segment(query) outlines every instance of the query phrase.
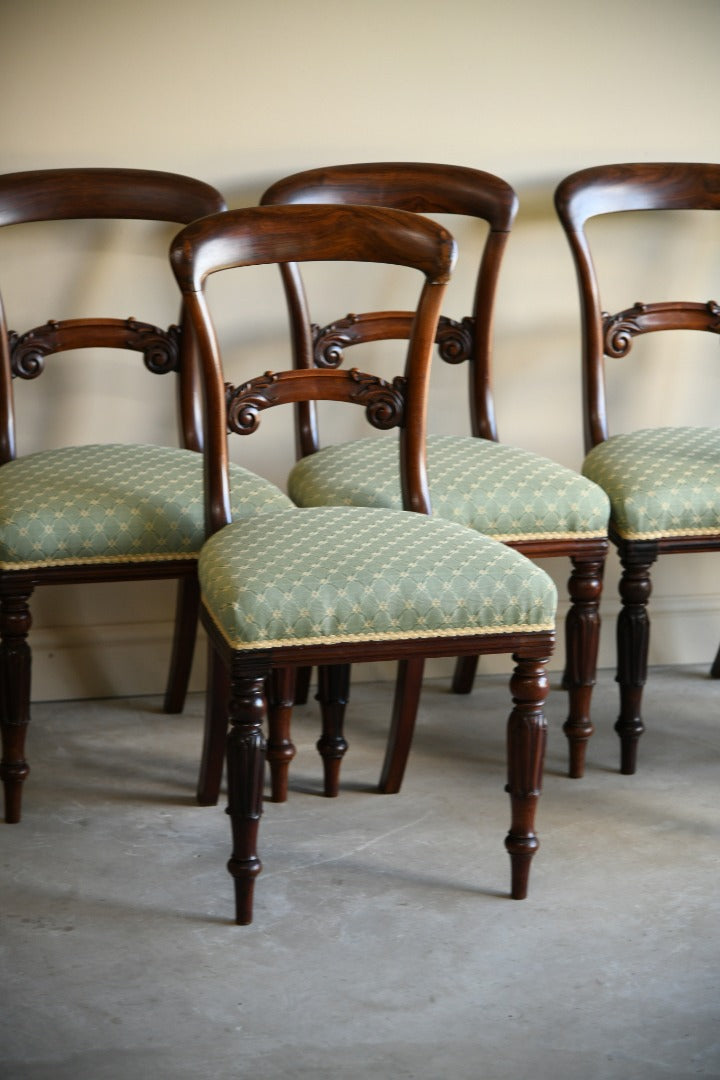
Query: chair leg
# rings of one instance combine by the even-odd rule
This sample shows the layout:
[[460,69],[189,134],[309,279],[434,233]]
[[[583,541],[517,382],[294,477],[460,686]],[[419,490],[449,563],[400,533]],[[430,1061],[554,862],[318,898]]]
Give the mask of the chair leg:
[[308,699],[312,672],[312,667],[307,667],[297,668],[295,679],[295,693],[294,702],[297,706],[306,704]]
[[171,658],[164,702],[164,712],[174,714],[183,711],[191,670],[197,632],[200,598],[199,583],[195,574],[178,579],[175,624]]
[[641,715],[642,692],[647,678],[647,664],[650,625],[646,607],[651,593],[650,567],[657,556],[631,550],[621,554],[622,573],[619,586],[622,605],[617,622],[617,679],[620,690],[620,713],[614,728],[621,740],[621,774],[632,775],[636,772],[638,742],[645,728]]
[[592,691],[595,684],[600,632],[599,605],[603,580],[604,560],[595,558],[589,560],[572,558],[573,568],[568,583],[571,605],[566,618],[566,661],[564,685],[569,695],[569,713],[563,728],[569,744],[569,777],[581,778],[584,774],[587,744],[594,730],[590,717],[590,707]]
[[349,696],[350,676],[350,665],[342,664],[320,666],[318,670],[318,690],[317,699],[321,705],[322,723],[322,734],[316,745],[323,761],[324,775],[324,796],[329,797],[336,797],[338,793],[341,761],[349,746],[343,735],[344,715]]
[[199,805],[216,805],[218,801],[225,758],[227,737],[229,686],[229,676],[226,668],[220,661],[212,647],[208,647],[204,735],[197,787],[197,801]]
[[267,671],[260,674],[232,676],[229,709],[230,729],[227,736],[228,810],[232,825],[233,849],[227,868],[234,880],[237,925],[246,925],[252,922],[254,882],[263,867],[257,854],[257,837],[262,808],[266,745],[262,730],[265,713],[265,684]]
[[513,899],[524,899],[527,895],[530,864],[539,843],[534,831],[535,814],[541,788],[546,739],[546,723],[543,706],[548,693],[549,683],[546,670],[548,659],[525,659],[517,654],[514,658],[516,666],[510,681],[510,687],[514,706],[508,721],[507,732],[507,758],[508,780],[506,789],[510,796],[511,806],[511,828],[504,842],[511,859],[511,895]]
[[287,801],[288,778],[289,766],[296,753],[296,749],[290,738],[290,726],[293,706],[295,701],[295,689],[296,669],[275,669],[269,678],[267,690],[268,700],[268,728],[267,757],[271,778],[271,801],[281,803]]
[[460,694],[467,694],[471,693],[478,665],[478,656],[465,656],[457,658],[456,665],[451,687],[453,693]]
[[391,725],[379,785],[379,792],[386,794],[399,792],[402,782],[412,741],[422,685],[424,659],[415,657],[400,661],[398,667]]
[[714,679],[720,678],[720,645],[719,647],[714,660],[710,672],[710,677]]
[[0,676],[2,681],[0,730],[2,741],[2,757],[0,761],[0,778],[3,782],[5,802],[5,820],[9,825],[20,822],[23,784],[29,772],[29,766],[24,756],[27,727],[30,719],[31,651],[27,639],[31,625],[29,602],[32,590],[0,596]]

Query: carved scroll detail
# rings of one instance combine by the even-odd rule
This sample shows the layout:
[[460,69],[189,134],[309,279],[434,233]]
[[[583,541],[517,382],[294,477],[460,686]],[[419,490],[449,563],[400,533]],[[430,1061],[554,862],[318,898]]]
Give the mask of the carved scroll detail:
[[[316,399],[344,400],[365,407],[367,419],[374,427],[385,430],[403,425],[404,420],[407,379],[399,375],[390,383],[376,376],[350,369],[345,371],[314,373],[310,370],[290,371],[278,373],[269,372],[237,387],[227,383],[225,387],[228,431],[243,435],[250,434],[257,430],[260,412],[280,402]],[[332,381],[325,384],[327,393],[323,393],[323,379]]]
[[467,316],[458,322],[442,315],[439,322],[436,338],[440,357],[449,364],[459,364],[471,359],[475,333],[475,320],[471,317]]
[[268,372],[238,387],[226,383],[227,426],[229,431],[243,435],[252,434],[259,425],[258,413],[274,404],[275,398],[271,391],[279,376],[271,372]]
[[404,418],[405,400],[408,379],[402,376],[396,376],[390,384],[378,377],[364,374],[354,369],[348,373],[357,384],[357,391],[351,395],[353,401],[365,405],[367,418],[371,425],[379,429],[384,430],[402,426]]
[[313,339],[313,355],[315,366],[319,368],[329,368],[336,369],[342,364],[344,357],[344,349],[353,343],[353,336],[346,331],[358,322],[357,317],[351,314],[334,323],[324,327],[312,323],[311,327]]
[[615,314],[602,313],[603,335],[603,344],[605,355],[617,358],[625,357],[630,350],[635,336],[662,330],[679,329],[700,330],[720,334],[720,305],[712,299],[704,303],[678,302],[648,303],[637,302],[633,307]]
[[98,319],[58,321],[50,320],[43,326],[34,328],[21,335],[13,331],[8,334],[12,375],[27,380],[36,378],[44,371],[46,356],[72,349],[95,347],[121,348],[141,352],[146,366],[151,373],[160,374],[178,370],[180,351],[180,328],[173,324],[167,331],[147,323],[140,322],[131,317],[127,319]]

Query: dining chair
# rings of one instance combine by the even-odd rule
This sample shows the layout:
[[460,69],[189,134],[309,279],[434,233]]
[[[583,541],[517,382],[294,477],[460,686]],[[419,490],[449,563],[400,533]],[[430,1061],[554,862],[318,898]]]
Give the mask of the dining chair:
[[[12,824],[20,820],[23,782],[30,770],[24,752],[31,698],[30,599],[35,586],[152,579],[180,580],[175,635],[165,709],[179,712],[185,696],[198,616],[197,556],[204,538],[202,429],[199,423],[198,375],[195,343],[184,316],[166,330],[133,317],[52,319],[22,333],[10,330],[0,304],[0,652],[2,760],[0,770],[5,796],[5,819]],[[21,455],[17,449],[13,380],[35,381],[58,354],[96,347],[92,360],[106,363],[106,386],[117,385],[120,349],[140,353],[150,373],[176,374],[182,447],[114,443],[55,447]],[[0,225],[7,227],[37,222],[136,219],[180,225],[224,209],[223,197],[209,185],[188,177],[155,171],[110,168],[43,170],[0,175]],[[290,503],[282,491],[239,467],[233,467],[233,505],[236,513],[250,513]],[[76,395],[63,422],[69,444],[86,395]],[[175,286],[168,267],[164,229],[158,270]],[[91,268],[84,231],[78,239],[84,272]],[[42,252],[35,234],[27,258]],[[34,300],[42,304],[43,290],[38,283]],[[52,402],[54,420],[63,401]]]
[[[556,189],[555,204],[572,253],[578,283],[582,331],[583,398],[586,451],[582,472],[607,492],[611,504],[610,537],[618,552],[622,570],[619,585],[621,607],[617,622],[617,677],[621,709],[615,727],[621,742],[621,773],[636,772],[638,743],[644,727],[641,711],[643,688],[646,682],[650,624],[647,607],[651,592],[651,568],[660,554],[720,550],[720,429],[700,426],[656,426],[611,434],[607,410],[606,362],[621,360],[625,383],[641,362],[630,365],[628,357],[636,337],[661,331],[688,330],[720,333],[720,308],[716,302],[637,302],[612,314],[604,310],[595,264],[586,226],[591,219],[637,211],[669,211],[677,223],[677,211],[720,210],[720,164],[650,163],[608,164],[581,170],[565,178]],[[660,261],[655,253],[652,259],[654,277],[662,268],[674,288],[675,266],[672,260]],[[637,216],[612,218],[628,238],[637,237]],[[679,380],[686,365],[674,367]],[[623,403],[629,404],[633,395],[622,394]],[[717,657],[712,674],[720,674]],[[649,399],[643,394],[642,405],[647,408]]]
[[[572,561],[568,588],[570,604],[565,622],[566,659],[563,683],[569,693],[569,710],[564,729],[569,745],[569,776],[582,777],[587,743],[593,731],[590,712],[599,641],[599,606],[607,541],[608,500],[601,489],[574,471],[537,454],[499,441],[493,404],[492,369],[494,307],[500,268],[518,205],[516,194],[507,182],[489,173],[467,167],[424,163],[367,163],[311,169],[276,181],[262,196],[262,204],[348,203],[378,205],[427,214],[448,214],[483,226],[470,315],[457,320],[441,316],[436,340],[440,357],[450,365],[467,364],[470,435],[429,433],[427,442],[428,468],[434,514],[497,539],[532,558],[565,557]],[[298,506],[343,505],[400,507],[401,501],[393,447],[385,440],[353,440],[321,448],[317,412],[312,401],[297,406],[297,450],[299,459],[289,476],[288,491]],[[286,265],[283,270],[291,320],[297,323],[295,363],[299,368],[339,366],[350,346],[382,337],[407,338],[411,327],[411,312],[385,311],[351,315],[314,330],[312,343],[302,334],[308,306],[299,269]],[[400,666],[387,751],[379,785],[382,792],[396,792],[400,788],[412,739],[422,680],[423,660],[419,657]],[[348,693],[347,673],[333,672],[335,700],[330,703],[323,673],[319,673],[320,706],[341,712]],[[452,689],[463,694],[471,691],[478,657],[469,655],[458,659]],[[337,794],[338,761],[326,770],[326,795]],[[337,757],[348,743],[321,741],[320,750]]]
[[[251,922],[254,881],[261,868],[257,847],[267,746],[262,728],[269,705],[264,691],[273,674],[309,665],[331,666],[364,661],[474,653],[512,653],[516,665],[510,683],[513,704],[507,734],[511,826],[505,842],[511,858],[511,893],[518,900],[526,895],[530,861],[538,843],[534,830],[535,809],[540,790],[545,737],[546,666],[553,648],[556,589],[546,573],[517,552],[460,525],[431,516],[424,451],[427,386],[436,325],[446,281],[454,264],[455,243],[444,228],[418,215],[376,207],[332,206],[266,206],[233,211],[190,224],[172,242],[171,260],[199,346],[204,383],[207,539],[199,558],[201,617],[214,649],[215,665],[229,673],[231,688],[226,714],[228,795],[234,847],[228,867],[235,884],[237,923]],[[208,277],[225,269],[277,263],[284,265],[320,260],[383,263],[420,270],[422,282],[403,375],[390,382],[358,370],[312,369],[269,372],[235,387],[228,384],[205,292]],[[295,508],[233,522],[229,503],[228,430],[246,435],[257,428],[262,410],[280,404],[319,399],[362,405],[370,423],[383,430],[400,429],[394,452],[402,493],[402,509],[355,507]]]

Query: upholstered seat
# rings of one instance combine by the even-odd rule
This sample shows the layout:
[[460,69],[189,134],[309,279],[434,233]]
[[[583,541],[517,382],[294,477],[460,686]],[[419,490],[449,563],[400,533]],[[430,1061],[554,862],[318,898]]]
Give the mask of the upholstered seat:
[[[169,447],[109,444],[71,447],[41,452],[6,463],[0,470],[0,570],[14,570],[67,565],[125,563],[129,561],[197,557],[204,539],[203,458],[198,452]],[[290,499],[274,485],[239,466],[230,467],[234,517],[290,506]]]
[[[215,534],[201,551],[198,568],[204,606],[229,646],[234,649],[263,649],[298,645],[348,643],[364,641],[553,630],[557,595],[550,577],[515,551],[458,525],[399,510],[335,507],[278,512],[235,523]],[[330,549],[317,544],[317,537],[333,537]]]
[[[609,505],[605,492],[573,471],[527,450],[475,437],[430,434],[427,439],[428,475],[434,515],[466,526],[506,543],[546,539],[601,538],[606,535]],[[400,508],[401,498],[397,464],[397,450],[388,439],[369,438],[324,448],[296,463],[287,484],[291,498],[298,506],[349,505]]]
[[628,540],[653,540],[663,537],[717,536],[720,531],[720,428],[662,427],[613,436],[591,449],[583,465],[583,473],[606,490],[610,497],[613,525],[618,536]]

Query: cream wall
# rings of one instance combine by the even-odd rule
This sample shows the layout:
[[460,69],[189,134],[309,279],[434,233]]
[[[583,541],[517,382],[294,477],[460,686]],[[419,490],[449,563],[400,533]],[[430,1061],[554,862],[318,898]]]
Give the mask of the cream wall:
[[[7,0],[0,4],[0,108],[4,170],[77,165],[122,165],[173,170],[200,176],[220,187],[233,207],[253,203],[268,183],[289,171],[331,162],[394,159],[449,161],[483,168],[508,178],[520,195],[521,209],[507,258],[497,313],[496,388],[500,436],[576,467],[581,456],[577,309],[573,273],[550,203],[554,185],[567,171],[611,160],[719,160],[715,106],[720,88],[716,48],[720,23],[718,0],[630,0],[485,3],[481,0],[339,3],[334,0],[126,0],[121,4],[84,0]],[[172,588],[143,586],[40,590],[35,603],[35,697],[156,692],[163,684],[171,624]],[[139,254],[145,240],[166,242],[166,235],[101,228],[82,232],[81,256],[57,273],[70,233],[61,225],[0,236],[0,279],[12,325],[20,329],[76,308],[171,322],[176,306],[174,287],[159,260]],[[21,449],[30,449],[44,439],[79,442],[105,437],[113,420],[123,437],[151,441],[174,437],[164,388],[140,383],[123,368],[109,398],[99,368],[67,364],[31,388],[35,402],[21,404],[22,417],[33,429]],[[709,661],[720,636],[720,594],[710,556],[661,560],[654,578],[652,662]],[[219,288],[216,298],[228,349],[250,373],[275,365],[283,340],[276,279],[263,277],[243,287],[241,327],[236,286]],[[630,368],[634,387],[643,386],[639,422],[648,422],[658,401],[679,418],[684,405],[701,421],[714,422],[718,342],[703,343],[697,372],[678,379],[668,351]],[[678,283],[689,272],[717,281],[718,257],[705,221],[696,225],[690,255],[682,256],[675,240],[670,265]],[[235,457],[281,482],[291,458],[291,441],[275,428]],[[653,236],[623,255],[612,235],[605,254],[619,276],[668,268]],[[612,664],[616,569],[613,555],[608,572],[601,663]],[[450,431],[459,423],[450,391],[438,388],[432,425]],[[379,295],[395,292],[395,281],[382,276],[373,283]],[[564,591],[566,566],[558,561],[546,564]],[[629,424],[631,395],[613,391]],[[718,298],[718,286],[699,284],[699,299]],[[668,295],[619,295],[619,300],[679,298]],[[36,256],[50,283],[23,261]],[[459,295],[450,312],[461,316],[466,301]],[[141,304],[132,293],[139,272]],[[202,685],[198,662],[193,685]],[[462,294],[462,269],[454,286]]]

